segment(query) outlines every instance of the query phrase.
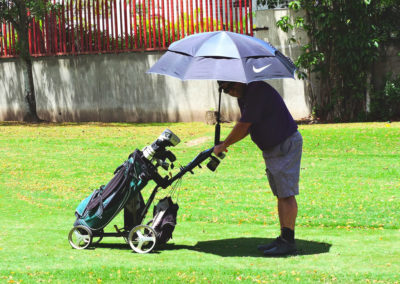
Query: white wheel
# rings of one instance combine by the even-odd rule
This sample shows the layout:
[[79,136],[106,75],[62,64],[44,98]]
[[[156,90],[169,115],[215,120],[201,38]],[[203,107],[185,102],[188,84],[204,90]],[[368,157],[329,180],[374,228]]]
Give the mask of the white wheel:
[[156,243],[156,233],[152,227],[145,225],[138,225],[131,230],[128,237],[129,244],[134,251],[138,253],[149,253],[154,247]]
[[84,249],[88,247],[92,242],[92,234],[91,230],[84,226],[79,225],[71,229],[69,233],[68,239],[71,246],[76,249]]

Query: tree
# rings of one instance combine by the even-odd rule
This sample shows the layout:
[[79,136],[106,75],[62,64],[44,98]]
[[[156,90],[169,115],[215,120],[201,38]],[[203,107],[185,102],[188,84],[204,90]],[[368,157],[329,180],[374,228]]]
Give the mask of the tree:
[[32,69],[32,61],[29,49],[29,26],[34,16],[35,17],[41,17],[51,9],[58,7],[45,0],[0,0],[0,22],[5,21],[11,23],[17,32],[18,38],[17,48],[19,49],[19,56],[24,68],[24,80],[25,84],[24,88],[25,92],[25,97],[28,108],[28,111],[23,121],[33,122],[37,122],[41,121],[37,114],[35,93]]
[[400,42],[400,0],[299,0],[289,2],[289,7],[296,11],[303,9],[306,17],[296,17],[292,24],[288,17],[280,19],[276,24],[285,31],[302,28],[307,31],[309,38],[309,43],[302,47],[302,55],[295,61],[300,70],[306,70],[299,75],[311,76],[312,71],[318,83],[318,93],[311,93],[311,105],[316,116],[325,121],[353,121],[365,119],[367,99],[367,94],[369,89],[373,65],[385,51],[385,47],[394,42]]

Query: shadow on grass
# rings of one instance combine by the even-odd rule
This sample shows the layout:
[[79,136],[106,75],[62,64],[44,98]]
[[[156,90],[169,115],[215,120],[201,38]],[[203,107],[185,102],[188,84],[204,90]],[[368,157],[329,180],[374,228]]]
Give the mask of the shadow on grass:
[[[193,246],[174,244],[168,244],[159,246],[154,249],[152,253],[159,253],[166,250],[189,250],[218,255],[224,257],[263,257],[263,253],[257,250],[257,246],[261,244],[265,244],[273,241],[275,239],[255,238],[236,238],[232,239],[226,239],[205,241],[199,242]],[[295,255],[311,255],[325,253],[329,252],[332,244],[320,242],[297,239],[296,243],[298,251]],[[89,249],[98,249],[102,248],[124,250],[131,250],[130,246],[125,243],[107,243],[105,242],[92,245]]]
[[129,244],[123,242],[119,243],[107,243],[107,241],[102,242],[97,244],[93,244],[88,248],[91,249],[98,249],[105,248],[109,249],[126,250],[132,250]]
[[[228,239],[205,241],[199,242],[194,246],[168,244],[160,247],[160,250],[177,250],[184,249],[213,254],[225,257],[262,257],[263,253],[257,250],[257,246],[261,244],[265,244],[273,241],[275,239],[255,238],[236,238],[234,239]],[[298,251],[297,251],[296,255],[309,255],[325,253],[329,252],[331,244],[319,242],[297,239],[296,243]]]

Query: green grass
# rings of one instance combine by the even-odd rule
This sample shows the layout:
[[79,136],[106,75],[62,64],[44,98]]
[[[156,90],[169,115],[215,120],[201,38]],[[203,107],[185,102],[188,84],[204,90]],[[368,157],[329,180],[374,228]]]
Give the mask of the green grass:
[[[257,244],[266,242],[279,234],[275,199],[269,189],[261,153],[248,138],[232,147],[216,172],[211,172],[205,167],[185,176],[180,187],[178,221],[173,240],[163,249],[147,255],[134,254],[121,238],[107,238],[97,248],[80,251],[71,249],[66,238],[74,220],[74,210],[80,201],[96,188],[110,179],[115,168],[122,163],[135,148],[142,148],[151,143],[167,126],[183,140],[173,151],[182,165],[186,164],[200,151],[212,146],[213,127],[199,123],[159,124],[56,124],[33,125],[0,123],[0,283],[34,283],[38,282],[75,283],[165,283],[188,282],[197,283],[264,282],[327,282],[400,283],[400,123],[337,124],[331,125],[300,125],[304,141],[298,215],[296,233],[299,255],[283,258],[264,258],[256,249]],[[151,183],[142,191],[146,198],[153,187]],[[223,124],[224,137],[233,125]],[[158,199],[167,194],[168,189],[158,193]],[[122,224],[121,218],[117,217],[111,224]]]

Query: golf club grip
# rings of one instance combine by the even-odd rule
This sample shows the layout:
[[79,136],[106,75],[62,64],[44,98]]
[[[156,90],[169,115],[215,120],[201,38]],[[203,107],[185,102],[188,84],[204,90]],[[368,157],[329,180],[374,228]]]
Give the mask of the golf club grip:
[[214,144],[215,146],[219,144],[220,144],[220,125],[218,122],[215,127],[215,137]]

